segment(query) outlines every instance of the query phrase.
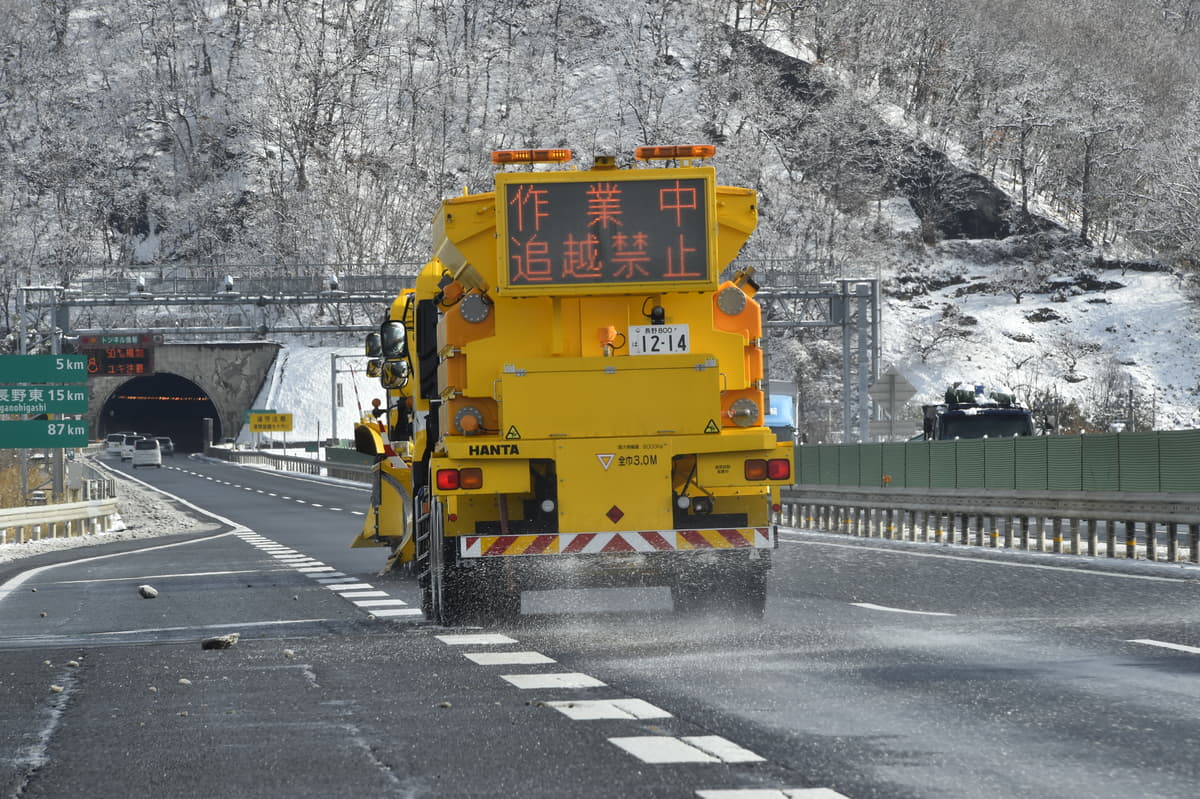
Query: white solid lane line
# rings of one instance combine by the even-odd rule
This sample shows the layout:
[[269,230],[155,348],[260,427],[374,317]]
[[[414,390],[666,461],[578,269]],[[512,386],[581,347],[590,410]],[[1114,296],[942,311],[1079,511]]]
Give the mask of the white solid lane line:
[[696,790],[696,799],[849,799],[845,795],[828,788],[808,788],[804,789],[730,789]]
[[1159,641],[1152,639],[1131,639],[1126,642],[1152,646],[1194,654],[1200,654],[1200,647],[1196,647],[1168,642]]
[[870,610],[916,615],[933,616],[952,617],[956,615],[952,613],[913,610],[890,607],[870,603],[854,602],[850,605]]

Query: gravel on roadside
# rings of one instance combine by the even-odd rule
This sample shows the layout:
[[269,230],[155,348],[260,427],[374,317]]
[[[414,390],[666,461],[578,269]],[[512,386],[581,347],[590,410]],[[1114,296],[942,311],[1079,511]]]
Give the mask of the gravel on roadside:
[[147,539],[167,535],[220,530],[223,525],[215,520],[182,506],[162,494],[149,489],[115,471],[111,474],[115,480],[120,520],[110,531],[99,534],[36,540],[22,543],[0,544],[0,563],[60,550],[138,539]]

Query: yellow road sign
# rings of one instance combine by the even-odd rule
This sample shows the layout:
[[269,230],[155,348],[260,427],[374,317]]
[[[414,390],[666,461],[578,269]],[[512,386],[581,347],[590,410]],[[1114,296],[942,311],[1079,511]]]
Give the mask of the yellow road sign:
[[293,413],[249,413],[249,428],[251,432],[291,432],[293,428]]

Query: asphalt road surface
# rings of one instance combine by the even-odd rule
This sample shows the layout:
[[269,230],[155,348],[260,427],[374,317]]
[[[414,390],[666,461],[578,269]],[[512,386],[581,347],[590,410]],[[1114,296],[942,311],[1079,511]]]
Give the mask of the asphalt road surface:
[[[704,797],[708,799],[954,797],[1195,797],[1200,778],[1200,570],[1180,565],[1123,563],[935,545],[891,543],[785,529],[775,560],[765,621],[675,618],[666,590],[527,592],[522,619],[504,627],[446,630],[423,620],[414,581],[402,575],[379,576],[384,549],[350,550],[368,494],[361,488],[187,457],[134,476],[219,517],[217,526],[202,533],[108,544],[0,564],[0,796],[523,797]],[[227,649],[203,649],[201,640],[235,633],[240,639]]]

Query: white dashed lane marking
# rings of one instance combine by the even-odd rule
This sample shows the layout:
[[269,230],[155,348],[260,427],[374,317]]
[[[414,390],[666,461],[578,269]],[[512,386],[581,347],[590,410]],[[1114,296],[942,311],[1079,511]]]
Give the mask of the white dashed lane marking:
[[332,585],[328,585],[327,588],[336,592],[358,590],[368,590],[375,589],[373,585],[368,583],[354,582],[348,583],[342,582]]
[[435,638],[449,645],[497,645],[516,644],[516,640],[501,634],[479,633],[481,634],[455,634],[437,635]]
[[570,672],[572,673],[520,674],[511,674],[501,675],[504,680],[523,690],[539,690],[559,688],[582,688],[603,687],[607,684],[584,673]]
[[464,653],[465,657],[480,665],[528,665],[556,663],[554,659],[537,652],[526,651],[518,652],[482,652]]
[[662,764],[667,763],[701,762],[712,763],[718,762],[729,763],[762,762],[764,758],[720,736],[690,736],[679,738],[660,736],[609,737],[610,742],[646,763]]
[[700,790],[696,791],[696,799],[849,799],[845,795],[827,788],[806,788],[802,789],[793,788],[789,789],[728,789]]
[[1128,642],[1168,649],[1193,654],[1200,654],[1200,647],[1197,647],[1174,643],[1159,641],[1151,639],[1130,639]]
[[613,699],[609,700],[570,700],[545,702],[546,705],[555,709],[574,720],[625,719],[631,720],[638,719],[671,718],[672,714],[640,699]]

